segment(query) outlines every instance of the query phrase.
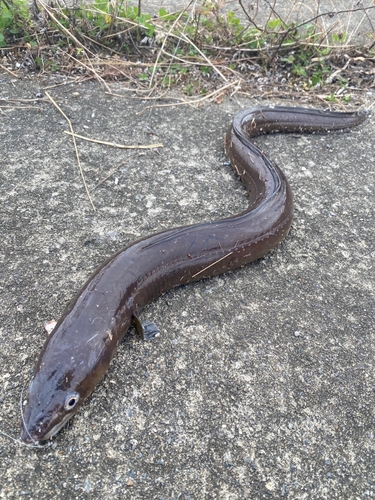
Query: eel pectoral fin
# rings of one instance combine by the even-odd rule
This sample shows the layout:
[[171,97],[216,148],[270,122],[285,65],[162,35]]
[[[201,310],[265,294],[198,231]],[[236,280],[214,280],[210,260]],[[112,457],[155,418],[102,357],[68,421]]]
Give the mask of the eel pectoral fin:
[[138,334],[142,340],[147,341],[151,340],[156,337],[160,335],[160,332],[157,326],[154,322],[148,321],[141,322],[137,316],[133,313],[132,320]]

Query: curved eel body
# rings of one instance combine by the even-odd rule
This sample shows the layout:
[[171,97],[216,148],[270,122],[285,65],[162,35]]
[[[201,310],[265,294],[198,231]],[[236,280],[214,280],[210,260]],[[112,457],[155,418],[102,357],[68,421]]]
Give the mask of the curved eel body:
[[286,237],[292,222],[293,206],[291,189],[283,173],[250,139],[261,134],[277,132],[321,132],[351,128],[365,121],[366,114],[326,112],[301,108],[277,107],[258,107],[243,110],[237,114],[225,138],[225,148],[232,165],[248,190],[250,200],[247,210],[229,218],[166,230],[137,241],[115,254],[96,270],[72,301],[46,341],[38,360],[23,411],[21,439],[27,443],[45,441],[56,434],[89,396],[105,374],[118,346],[140,309],[172,287],[221,274],[257,260],[275,247]]

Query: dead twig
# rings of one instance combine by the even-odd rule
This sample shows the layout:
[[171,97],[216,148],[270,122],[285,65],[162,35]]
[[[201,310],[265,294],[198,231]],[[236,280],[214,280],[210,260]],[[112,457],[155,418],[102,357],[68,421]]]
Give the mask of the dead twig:
[[107,83],[105,81],[97,72],[92,66],[90,59],[89,58],[89,62],[91,67],[88,66],[81,61],[80,61],[70,54],[67,54],[68,56],[76,62],[81,65],[90,72],[92,72],[97,79],[102,82],[102,83],[109,92],[110,90]]
[[98,140],[90,138],[77,134],[72,131],[64,131],[65,133],[73,136],[80,139],[104,145],[121,149],[152,149],[164,147],[162,143],[146,145],[125,145],[114,143]]
[[7,99],[9,98],[3,99],[5,98],[0,98],[0,102],[27,102],[43,102],[41,101],[47,102],[48,100],[44,98],[39,98],[39,97],[37,98],[30,98],[26,99],[18,98],[17,99],[11,98]]
[[197,99],[185,100],[181,102],[165,104],[156,104],[149,106],[145,107],[142,111],[138,112],[137,115],[143,114],[146,110],[155,108],[160,107],[168,107],[184,105],[189,105],[193,106],[194,104],[198,104],[212,97],[220,95],[223,91],[235,85],[240,86],[240,81],[235,81],[225,85],[220,88]]
[[190,277],[195,278],[206,271],[206,270],[215,265],[226,258],[232,255],[233,253],[233,251],[232,251],[222,257],[211,264],[207,266]]
[[39,111],[42,111],[42,108],[37,107],[33,106],[12,106],[4,105],[6,106],[0,105],[0,109],[18,109],[16,110],[25,109],[31,109]]
[[38,2],[46,13],[57,25],[62,32],[78,46],[85,51],[89,52],[93,57],[95,55],[85,46],[66,28],[62,25],[54,15],[50,6],[46,5],[42,0],[38,0]]
[[76,143],[75,136],[71,121],[49,94],[47,91],[46,94],[47,96],[51,102],[67,121],[71,132],[73,142],[77,160],[80,173],[86,192],[93,210],[96,210],[94,204],[87,186],[82,167],[80,161],[77,147]]
[[164,48],[168,38],[179,21],[180,19],[190,6],[192,2],[190,2],[188,6],[182,11],[180,13],[176,19],[173,23],[165,36],[164,41],[163,39],[162,45],[157,55],[153,68],[151,75],[150,82],[149,86],[151,87],[152,85],[156,70],[157,69],[159,60],[161,56],[162,50],[164,50]]
[[20,77],[15,73],[10,70],[1,64],[0,63],[0,68],[5,71],[12,75],[13,77],[18,78]]

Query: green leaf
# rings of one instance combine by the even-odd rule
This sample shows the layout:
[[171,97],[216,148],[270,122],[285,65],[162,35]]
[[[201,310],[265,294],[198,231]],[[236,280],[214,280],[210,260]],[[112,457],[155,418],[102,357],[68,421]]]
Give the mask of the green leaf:
[[307,76],[307,72],[306,72],[305,68],[301,67],[302,66],[298,64],[292,69],[292,73],[297,75],[300,76]]
[[271,20],[267,23],[267,27],[272,30],[273,30],[280,27],[282,24],[282,23],[281,19],[273,19],[275,20]]
[[211,69],[211,68],[206,66],[201,66],[200,69],[201,72],[208,75],[209,73],[210,75]]
[[130,18],[128,19],[133,19],[133,20],[137,18],[138,16],[138,9],[135,5],[134,7],[128,7],[126,11],[126,17]]
[[158,10],[158,17],[163,18],[163,20],[171,20],[175,19],[176,16],[169,14],[169,12],[163,7]]
[[306,37],[310,37],[314,35],[315,34],[315,30],[316,28],[314,24],[307,24],[305,27],[305,33]]
[[295,61],[295,56],[293,54],[289,54],[291,55],[288,55],[288,57],[285,57],[281,59],[281,61],[286,62],[290,64],[293,64]]
[[347,37],[347,33],[341,33],[337,34],[332,34],[331,39],[333,43],[343,43],[346,41]]
[[192,84],[188,84],[185,88],[184,91],[186,94],[191,95],[193,92],[193,88]]
[[322,78],[321,74],[316,74],[311,77],[311,80],[313,86],[314,86],[321,82]]
[[240,26],[240,20],[232,11],[228,11],[227,16],[227,20],[228,24],[236,27]]
[[336,98],[334,94],[332,93],[330,93],[329,96],[328,95],[325,99],[328,101],[336,101]]

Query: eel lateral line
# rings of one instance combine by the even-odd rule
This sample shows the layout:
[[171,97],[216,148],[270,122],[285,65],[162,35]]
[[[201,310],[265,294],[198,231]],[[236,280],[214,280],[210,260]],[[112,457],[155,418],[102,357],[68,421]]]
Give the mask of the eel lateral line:
[[283,173],[250,139],[258,135],[277,132],[323,132],[346,129],[357,126],[366,119],[366,113],[340,113],[301,108],[279,107],[256,107],[240,111],[235,117],[225,139],[225,149],[233,167],[248,190],[249,206],[244,212],[224,219],[171,229],[141,239],[116,253],[99,267],[77,294],[47,339],[39,357],[23,409],[21,439],[28,444],[44,441],[55,435],[76,412],[103,377],[117,348],[133,320],[143,336],[151,337],[156,333],[149,324],[144,329],[137,319],[138,312],[148,303],[175,286],[218,275],[257,260],[275,247],[286,237],[292,222],[293,206],[291,189]]

